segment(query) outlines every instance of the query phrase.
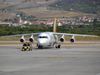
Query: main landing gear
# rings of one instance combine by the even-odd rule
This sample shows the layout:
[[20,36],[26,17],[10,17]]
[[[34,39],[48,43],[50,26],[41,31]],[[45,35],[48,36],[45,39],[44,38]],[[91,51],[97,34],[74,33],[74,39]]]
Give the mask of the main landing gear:
[[59,48],[60,50],[60,45],[56,46],[55,47],[55,48]]
[[58,47],[59,50],[61,46],[60,42],[59,44],[55,43],[54,46],[57,50]]

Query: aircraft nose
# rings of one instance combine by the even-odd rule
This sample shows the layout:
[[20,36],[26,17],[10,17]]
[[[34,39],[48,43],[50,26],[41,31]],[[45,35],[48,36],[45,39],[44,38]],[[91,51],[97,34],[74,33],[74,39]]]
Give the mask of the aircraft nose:
[[43,41],[39,41],[40,45],[41,44],[45,43]]
[[48,43],[44,40],[38,40],[38,44],[42,46],[46,45]]
[[38,40],[38,43],[41,45],[45,44],[44,43],[44,41],[40,40]]

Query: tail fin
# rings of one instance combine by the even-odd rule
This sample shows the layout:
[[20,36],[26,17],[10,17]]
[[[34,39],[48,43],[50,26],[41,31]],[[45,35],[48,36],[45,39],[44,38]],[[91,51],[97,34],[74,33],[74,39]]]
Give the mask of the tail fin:
[[53,32],[56,33],[57,21],[56,17],[54,20],[54,25]]

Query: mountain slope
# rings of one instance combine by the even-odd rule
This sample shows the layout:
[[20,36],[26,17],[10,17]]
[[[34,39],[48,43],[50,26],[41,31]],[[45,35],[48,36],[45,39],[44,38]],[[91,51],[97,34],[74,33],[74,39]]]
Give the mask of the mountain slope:
[[[3,2],[4,0],[0,0],[0,2],[2,5],[0,8],[1,9],[3,9],[3,14],[4,12],[6,13],[7,11],[7,14],[17,14],[14,12],[23,12],[27,14],[28,15],[33,15],[37,17],[37,18],[52,17],[78,17],[86,15],[87,16],[95,17],[99,17],[100,15],[100,0],[7,0],[4,2]],[[6,5],[6,6],[3,5],[7,4]],[[20,14],[23,15],[23,13]]]
[[[25,9],[17,10],[28,14],[34,15],[39,18],[44,17],[77,17],[85,15],[95,17],[97,17],[100,11],[100,0],[56,0],[54,3],[53,1],[50,5],[50,2],[46,1],[45,2],[41,2],[41,0],[38,4],[38,1],[33,5],[32,6],[30,2],[30,6],[31,5],[28,9]],[[77,16],[76,14],[77,12]]]
[[59,9],[67,11],[71,11],[78,12],[89,13],[98,14],[96,13],[100,12],[100,0],[61,0],[59,1],[55,4],[51,5],[52,8]]

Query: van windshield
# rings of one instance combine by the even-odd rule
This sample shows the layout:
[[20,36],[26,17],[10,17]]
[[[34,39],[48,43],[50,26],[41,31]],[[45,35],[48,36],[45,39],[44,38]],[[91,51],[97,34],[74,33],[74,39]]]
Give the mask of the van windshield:
[[30,46],[30,44],[28,43],[24,43],[23,46]]

